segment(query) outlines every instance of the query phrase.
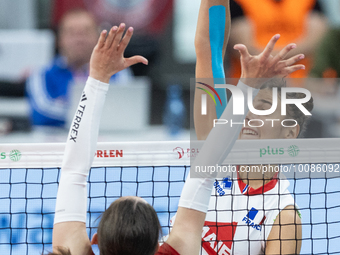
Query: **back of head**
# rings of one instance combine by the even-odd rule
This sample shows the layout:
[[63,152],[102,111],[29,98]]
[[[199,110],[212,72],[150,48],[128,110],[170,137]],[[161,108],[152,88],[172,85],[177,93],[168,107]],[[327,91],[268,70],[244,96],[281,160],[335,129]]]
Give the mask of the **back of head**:
[[160,224],[156,213],[152,206],[141,199],[127,198],[121,198],[112,203],[108,209],[103,214],[98,227],[98,244],[101,255],[122,255],[126,254],[133,255],[148,255],[155,254],[156,250],[158,247],[158,240],[160,232]]

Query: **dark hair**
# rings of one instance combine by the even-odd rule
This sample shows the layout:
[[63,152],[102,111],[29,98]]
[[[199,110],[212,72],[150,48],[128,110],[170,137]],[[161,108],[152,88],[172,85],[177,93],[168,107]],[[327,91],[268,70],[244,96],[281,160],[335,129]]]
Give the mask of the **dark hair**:
[[[300,131],[298,137],[303,137],[303,133],[306,131],[306,127],[308,123],[309,119],[309,116],[304,115],[302,111],[294,104],[288,104],[286,109],[287,113],[288,116],[293,119],[298,123],[300,127]],[[277,88],[278,90],[278,95],[280,98],[281,92],[281,88],[286,87],[286,80],[284,79],[273,78],[265,82],[261,87],[261,89],[270,89]],[[287,99],[297,99],[304,98],[306,94],[293,92],[287,94]],[[302,105],[310,112],[312,110],[314,106],[313,102],[313,98],[311,96],[311,99],[307,102]]]
[[128,198],[121,198],[112,203],[108,209],[103,213],[98,228],[98,245],[101,255],[148,255],[155,254],[156,250],[158,247],[158,241],[160,234],[161,227],[156,213],[153,207],[147,203],[138,199]]
[[71,255],[71,254],[70,250],[62,247],[58,247],[56,248],[57,252],[51,252],[45,255]]

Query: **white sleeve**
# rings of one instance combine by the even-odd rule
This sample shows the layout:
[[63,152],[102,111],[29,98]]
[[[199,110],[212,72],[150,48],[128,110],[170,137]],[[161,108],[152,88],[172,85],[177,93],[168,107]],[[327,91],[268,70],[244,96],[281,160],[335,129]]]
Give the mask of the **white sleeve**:
[[102,110],[104,105],[106,95],[109,85],[89,77],[87,81],[72,123],[70,129],[66,144],[64,156],[62,164],[59,186],[57,197],[54,224],[69,221],[86,222],[87,200],[87,177],[94,158]]
[[[201,149],[200,152],[191,166],[190,172],[194,171],[196,166],[212,166],[221,165],[233,147],[243,126],[241,125],[234,125],[231,127],[228,125],[216,125],[211,131]],[[179,207],[182,207],[192,209],[206,213],[208,209],[211,194],[215,177],[216,177],[217,172],[214,174],[210,174],[211,178],[205,178],[207,173],[203,173],[200,178],[192,178],[188,177],[182,191],[181,197],[179,203]],[[248,106],[245,99],[244,111],[244,115],[233,115],[233,111],[232,107],[233,103],[233,96],[230,102],[229,102],[220,119],[233,119],[233,122],[243,122],[248,111]],[[247,95],[249,87],[240,81],[237,86],[242,91],[244,95]],[[253,96],[255,96],[259,90],[253,90]]]

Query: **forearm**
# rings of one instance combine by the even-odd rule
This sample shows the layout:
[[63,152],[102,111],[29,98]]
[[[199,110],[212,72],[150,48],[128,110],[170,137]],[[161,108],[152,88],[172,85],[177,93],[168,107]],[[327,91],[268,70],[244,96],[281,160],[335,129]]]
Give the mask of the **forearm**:
[[[227,43],[229,38],[230,28],[230,11],[229,0],[202,0],[201,3],[196,31],[195,40],[195,48],[198,62],[200,60],[205,62],[209,59],[211,62],[211,48],[210,33],[211,25],[210,27],[211,18],[218,19],[218,21],[224,20],[224,24],[219,24],[226,28],[222,31],[218,31],[223,33],[224,41],[222,46],[223,50],[221,53],[222,58],[224,58]],[[223,17],[210,17],[209,13],[212,7],[223,7],[224,13]],[[197,73],[196,78],[213,78],[211,77],[201,76]],[[206,69],[211,70],[211,65]]]
[[[196,62],[196,81],[201,81],[214,88],[214,78],[220,78],[219,82],[224,83],[224,71],[223,62],[229,37],[230,29],[230,13],[229,0],[203,0],[201,2],[195,39],[195,47],[197,59]],[[194,119],[195,127],[198,139],[204,140],[211,130],[212,126],[205,124],[216,118],[219,118],[226,106],[226,93],[224,89],[217,89],[217,92],[221,98],[222,106],[220,103],[215,106],[214,102],[211,98],[207,97],[207,107],[208,111],[206,115],[201,115],[201,96],[206,93],[196,87],[201,85],[196,83],[194,107]]]
[[[191,166],[191,172],[194,173],[196,166],[208,166],[221,165],[229,153],[237,139],[242,127],[242,125],[223,125],[216,123],[215,127],[211,131],[207,139],[200,150],[200,152]],[[212,187],[213,180],[216,176],[212,174],[208,179],[205,173],[201,173],[201,176],[195,176],[201,178],[188,178],[184,186],[179,204],[179,206],[204,212],[207,211],[210,198],[210,194]],[[249,109],[245,99],[244,104],[244,111],[243,115],[234,115],[233,112],[233,96],[232,98],[223,114],[220,118],[228,120],[232,119],[234,123],[243,122]],[[241,82],[236,86],[244,95],[248,95],[250,87]],[[256,96],[259,90],[255,89],[252,94],[253,98]]]
[[[181,254],[197,254],[201,238],[202,229],[208,208],[213,186],[217,173],[210,173],[207,179],[207,173],[195,172],[196,166],[200,167],[221,165],[233,147],[239,135],[242,125],[218,125],[213,128],[195,160],[191,166],[191,172],[184,185],[179,203],[179,209],[177,213],[174,226],[169,238],[169,244],[175,248]],[[247,104],[243,105],[245,110],[243,115],[239,115],[233,116],[232,100],[222,115],[221,119],[228,119],[232,118],[236,122],[242,122],[248,111]],[[244,94],[248,93],[248,86],[240,82],[238,88],[242,90]],[[176,242],[176,240],[186,240],[186,245],[182,245],[180,241]],[[197,174],[196,178],[192,178],[193,173]],[[258,90],[253,93],[254,97]],[[190,251],[188,247],[192,250]]]
[[64,157],[61,170],[61,174],[57,198],[55,218],[55,223],[70,221],[75,221],[86,222],[87,194],[86,183],[87,185],[87,177],[93,161],[94,157],[99,129],[99,124],[107,89],[108,91],[108,84],[89,78],[86,84],[72,123],[67,140],[66,144]]

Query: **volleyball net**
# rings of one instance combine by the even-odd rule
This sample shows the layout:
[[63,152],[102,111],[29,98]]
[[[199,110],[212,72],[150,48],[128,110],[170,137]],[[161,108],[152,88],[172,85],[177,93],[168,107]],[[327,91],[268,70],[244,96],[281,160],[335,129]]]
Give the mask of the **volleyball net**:
[[[223,165],[279,164],[290,183],[289,190],[299,207],[302,223],[302,245],[301,254],[340,254],[340,199],[340,162],[340,139],[300,139],[286,140],[274,140],[238,141]],[[175,214],[184,182],[190,171],[190,162],[199,152],[201,143],[194,144],[187,141],[177,141],[175,142],[144,142],[98,143],[94,162],[88,178],[88,204],[87,227],[89,237],[94,234],[101,214],[113,201],[122,196],[140,196],[152,205],[158,213],[164,236],[170,232],[170,220]],[[0,254],[38,254],[51,250],[53,222],[60,170],[65,144],[6,144],[0,146]],[[232,176],[224,188],[230,187],[235,180]],[[272,153],[272,148],[277,148],[284,153]],[[229,173],[221,173],[220,177],[227,177]]]

